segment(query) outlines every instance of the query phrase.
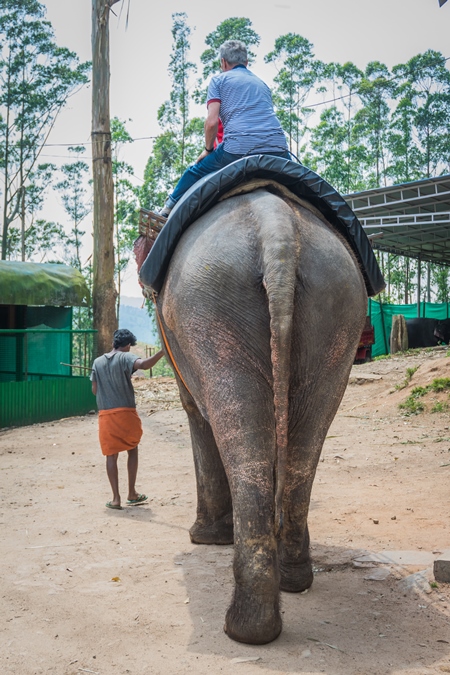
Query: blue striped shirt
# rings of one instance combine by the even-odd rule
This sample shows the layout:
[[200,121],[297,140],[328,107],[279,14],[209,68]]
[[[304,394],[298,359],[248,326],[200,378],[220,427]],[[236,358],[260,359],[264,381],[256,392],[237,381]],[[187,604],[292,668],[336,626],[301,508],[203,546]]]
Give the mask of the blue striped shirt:
[[287,145],[285,136],[278,119],[275,114],[270,89],[264,82],[245,67],[239,65],[230,70],[213,77],[208,87],[207,102],[208,106],[211,102],[220,102],[220,115],[224,128],[224,136],[223,141],[225,151],[239,155],[264,153],[272,151],[281,153],[287,150]]

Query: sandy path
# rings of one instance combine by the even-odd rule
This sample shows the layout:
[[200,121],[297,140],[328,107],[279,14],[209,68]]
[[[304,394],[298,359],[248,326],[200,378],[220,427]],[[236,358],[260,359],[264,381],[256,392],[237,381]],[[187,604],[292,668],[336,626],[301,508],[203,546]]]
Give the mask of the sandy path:
[[[232,589],[232,547],[193,546],[187,532],[195,517],[195,487],[187,422],[171,383],[163,387],[168,404],[157,403],[144,380],[137,382],[144,431],[137,488],[152,496],[148,504],[114,511],[103,508],[110,496],[103,461],[98,447],[95,415],[0,432],[1,502],[0,522],[2,527],[0,672],[4,675],[97,673],[101,675],[175,675],[179,673],[263,675],[290,673],[341,675],[420,675],[450,672],[450,585],[430,586],[432,559],[450,546],[450,458],[449,414],[425,414],[404,418],[396,405],[409,391],[389,393],[404,379],[406,368],[421,363],[412,384],[441,375],[449,367],[440,350],[431,354],[366,364],[356,371],[362,384],[350,384],[328,436],[316,478],[310,514],[312,549],[317,572],[311,591],[298,595],[283,594],[284,633],[269,646],[257,647],[236,644],[224,635],[222,625]],[[362,552],[401,551],[400,559],[389,565],[354,562]],[[125,457],[118,462],[124,499],[126,495]],[[360,377],[363,373],[376,374],[369,380]]]

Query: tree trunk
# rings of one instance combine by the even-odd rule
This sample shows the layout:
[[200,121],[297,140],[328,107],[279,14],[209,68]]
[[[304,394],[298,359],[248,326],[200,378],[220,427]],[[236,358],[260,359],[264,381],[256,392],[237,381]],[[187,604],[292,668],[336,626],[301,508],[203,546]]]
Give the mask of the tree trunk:
[[[25,241],[26,225],[25,220],[26,212],[25,208],[24,161],[23,157],[24,153],[24,122],[26,118],[25,115],[25,98],[22,94],[22,120],[20,126],[20,183],[21,221],[21,260],[24,262],[26,258],[25,251]],[[22,71],[22,85],[25,92],[25,69],[23,66]],[[23,47],[22,49],[22,57],[25,62]]]
[[6,88],[7,92],[5,133],[4,150],[4,178],[3,211],[2,244],[1,259],[6,261],[7,255],[8,229],[9,225],[8,211],[9,179],[9,139],[10,117],[10,62],[8,65],[8,75]]
[[392,327],[390,337],[390,351],[391,355],[399,352],[407,351],[408,347],[408,337],[405,317],[402,315],[393,315],[392,320]]
[[110,350],[113,332],[118,328],[115,308],[117,294],[114,282],[114,190],[112,173],[109,98],[110,69],[109,64],[109,8],[119,0],[92,0],[92,142],[94,198],[93,219],[94,246],[93,251],[93,318],[94,328],[98,331],[97,342],[97,355]]
[[405,304],[409,304],[409,282],[410,278],[409,273],[409,260],[410,259],[406,258],[405,277],[405,281],[404,300]]

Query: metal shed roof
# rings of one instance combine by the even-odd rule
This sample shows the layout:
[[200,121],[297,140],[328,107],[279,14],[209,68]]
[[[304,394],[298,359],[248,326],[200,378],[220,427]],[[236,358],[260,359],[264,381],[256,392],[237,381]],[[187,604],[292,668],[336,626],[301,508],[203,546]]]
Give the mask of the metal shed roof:
[[15,305],[78,306],[87,305],[90,299],[89,290],[82,274],[77,270],[63,264],[22,262],[14,261],[0,261],[0,304],[7,305]]
[[343,196],[358,217],[367,235],[371,237],[374,249],[444,265],[450,265],[450,173],[443,176],[370,190]]

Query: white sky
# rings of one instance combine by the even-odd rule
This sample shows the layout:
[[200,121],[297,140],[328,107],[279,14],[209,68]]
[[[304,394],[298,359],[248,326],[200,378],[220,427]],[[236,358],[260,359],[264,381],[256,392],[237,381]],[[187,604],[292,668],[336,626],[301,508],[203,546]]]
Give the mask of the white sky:
[[[134,139],[156,135],[160,131],[156,119],[156,110],[169,96],[170,82],[167,70],[172,48],[172,13],[185,12],[192,30],[190,59],[200,67],[199,56],[206,47],[203,39],[224,20],[231,17],[249,18],[261,39],[257,61],[251,69],[270,84],[273,71],[264,64],[264,57],[273,47],[276,38],[289,32],[298,33],[313,43],[315,56],[322,61],[353,62],[363,70],[369,61],[379,60],[390,68],[430,49],[442,52],[445,57],[450,57],[450,1],[440,9],[438,0],[261,0],[229,0],[225,3],[215,3],[204,0],[122,0],[112,7],[117,16],[111,15],[110,25],[111,87],[111,115],[126,121],[129,132]],[[47,6],[47,19],[52,23],[58,44],[76,52],[81,60],[91,60],[91,0],[41,0]],[[57,144],[88,144],[90,139],[91,115],[91,90],[86,88],[71,99],[59,119],[48,142]],[[151,150],[151,140],[137,140],[124,149],[121,158],[133,165],[137,178],[142,178],[145,165]],[[44,152],[48,161],[60,162],[69,161],[64,146],[47,148]],[[123,295],[142,296],[132,269],[123,287]],[[44,217],[61,221],[61,213],[49,213],[46,208]],[[128,4],[130,8],[127,29],[125,20]],[[49,200],[48,208],[58,210]]]

